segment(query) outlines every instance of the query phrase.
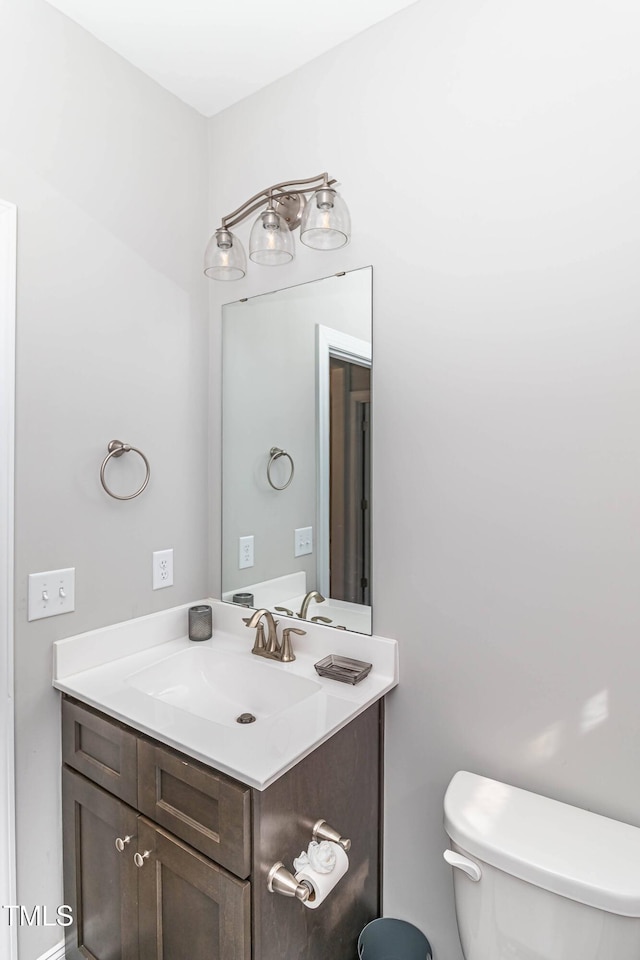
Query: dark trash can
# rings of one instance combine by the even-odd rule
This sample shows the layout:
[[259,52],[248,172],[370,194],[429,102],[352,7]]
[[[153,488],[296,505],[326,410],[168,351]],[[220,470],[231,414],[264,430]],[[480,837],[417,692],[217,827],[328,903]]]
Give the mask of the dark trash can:
[[409,922],[392,918],[379,918],[368,923],[361,932],[358,941],[358,954],[359,960],[432,960],[432,951],[428,940],[420,930]]

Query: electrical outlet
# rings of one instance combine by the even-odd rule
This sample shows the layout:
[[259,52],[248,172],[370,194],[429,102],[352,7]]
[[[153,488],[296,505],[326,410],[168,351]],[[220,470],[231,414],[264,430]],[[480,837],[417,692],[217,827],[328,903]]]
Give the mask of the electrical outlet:
[[310,527],[294,529],[294,556],[297,557],[313,553],[313,528]]
[[239,538],[239,569],[243,569],[251,567],[254,565],[254,535],[244,536]]
[[74,611],[75,607],[75,567],[29,575],[28,582],[28,621],[34,620]]
[[154,590],[168,587],[173,585],[173,549],[153,552],[152,558],[153,586]]

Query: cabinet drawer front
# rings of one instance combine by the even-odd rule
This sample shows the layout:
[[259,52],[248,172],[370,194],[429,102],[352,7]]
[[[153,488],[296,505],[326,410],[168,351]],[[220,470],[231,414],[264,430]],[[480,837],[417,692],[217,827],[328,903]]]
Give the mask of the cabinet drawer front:
[[138,806],[140,811],[242,879],[250,874],[250,789],[178,753],[145,740],[140,740],[138,746]]
[[139,818],[139,844],[141,852],[148,855],[139,873],[139,924],[140,960],[250,960],[250,883],[234,877],[160,828]]
[[68,700],[62,700],[62,742],[63,762],[74,768],[116,796],[135,807],[137,803],[137,737],[120,724]]

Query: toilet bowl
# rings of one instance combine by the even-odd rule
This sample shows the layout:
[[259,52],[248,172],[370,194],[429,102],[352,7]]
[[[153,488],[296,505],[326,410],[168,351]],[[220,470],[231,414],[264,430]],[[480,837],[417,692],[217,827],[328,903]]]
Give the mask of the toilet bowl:
[[454,776],[444,797],[445,828],[452,845],[443,855],[453,868],[456,913],[464,960],[640,960],[640,829],[486,778],[462,771]]

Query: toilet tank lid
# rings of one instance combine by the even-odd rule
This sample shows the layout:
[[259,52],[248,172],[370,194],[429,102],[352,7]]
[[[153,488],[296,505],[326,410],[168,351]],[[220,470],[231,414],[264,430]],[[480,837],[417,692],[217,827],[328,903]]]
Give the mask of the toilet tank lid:
[[629,917],[640,917],[640,829],[542,796],[464,771],[457,772],[448,787],[444,800],[445,828],[450,838],[467,853],[515,877],[576,901],[613,913]]

